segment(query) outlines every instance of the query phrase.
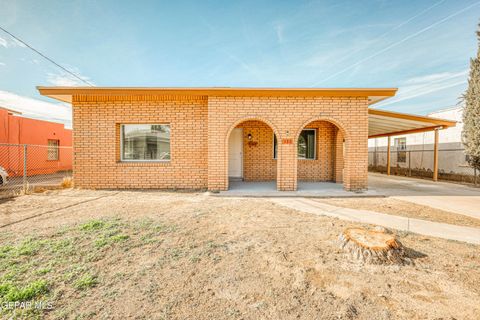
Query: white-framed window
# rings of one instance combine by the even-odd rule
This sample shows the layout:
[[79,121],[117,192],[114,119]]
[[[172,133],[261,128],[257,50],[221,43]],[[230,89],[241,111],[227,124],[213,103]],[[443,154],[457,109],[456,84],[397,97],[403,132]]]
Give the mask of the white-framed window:
[[395,138],[394,141],[394,145],[397,151],[397,162],[401,163],[405,163],[406,161],[406,152],[407,148],[406,141],[406,137],[401,137],[403,138]]
[[48,141],[47,160],[56,161],[54,160],[59,160],[59,140],[49,139]]
[[[311,160],[316,159],[316,129],[304,129],[299,136],[297,145],[298,147],[297,151],[298,153],[298,159],[309,159]],[[276,135],[274,133],[273,142],[274,146],[273,149],[273,153],[274,159],[277,159],[278,143]]]
[[121,127],[120,139],[121,149],[121,161],[170,161],[171,157],[170,150],[170,125],[166,124],[122,124]]

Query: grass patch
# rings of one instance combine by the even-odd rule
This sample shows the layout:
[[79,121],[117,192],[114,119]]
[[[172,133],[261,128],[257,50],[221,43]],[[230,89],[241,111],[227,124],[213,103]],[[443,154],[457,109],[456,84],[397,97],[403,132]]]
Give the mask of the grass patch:
[[26,286],[21,288],[10,283],[5,283],[0,285],[0,296],[3,301],[11,302],[20,301],[29,301],[42,295],[47,293],[49,290],[48,283],[44,280],[37,280],[30,283]]
[[74,288],[78,290],[85,290],[89,288],[95,287],[98,283],[97,277],[93,275],[89,274],[85,274],[74,282]]
[[85,231],[92,231],[104,229],[107,223],[105,222],[107,221],[99,220],[92,220],[88,222],[81,225],[80,226],[80,230]]
[[61,187],[65,189],[66,188],[72,188],[73,186],[73,178],[71,177],[65,177],[62,179],[61,186]]
[[41,268],[36,270],[35,273],[38,275],[44,275],[52,271],[52,268],[46,267],[48,268]]
[[127,235],[123,234],[116,234],[110,235],[106,234],[102,238],[95,240],[95,247],[100,248],[119,242],[123,242],[131,238]]
[[[113,256],[119,259],[127,259],[126,253],[131,249],[149,245],[154,242],[161,243],[165,238],[166,233],[171,232],[176,229],[170,226],[156,223],[152,221],[131,221],[125,222],[118,219],[105,218],[92,220],[72,226],[62,226],[47,235],[24,238],[20,235],[13,234],[7,238],[0,235],[0,303],[32,301],[47,301],[55,304],[60,302],[67,291],[80,291],[84,292],[93,287],[101,287],[103,282],[111,284],[122,279],[111,279],[111,273],[102,274],[103,270],[98,269],[98,262]],[[17,311],[0,307],[0,319],[42,317],[46,311],[40,310],[27,310]],[[173,251],[171,259],[177,259],[182,256],[181,252]],[[61,308],[55,313],[62,313]]]

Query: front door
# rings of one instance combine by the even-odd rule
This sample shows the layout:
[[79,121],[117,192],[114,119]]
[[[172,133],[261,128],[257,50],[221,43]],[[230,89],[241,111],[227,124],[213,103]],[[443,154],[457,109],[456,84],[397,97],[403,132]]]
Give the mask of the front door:
[[242,170],[243,160],[243,128],[235,128],[231,133],[229,138],[228,163],[229,167],[228,168],[228,173],[229,177],[234,178],[242,178],[243,174]]

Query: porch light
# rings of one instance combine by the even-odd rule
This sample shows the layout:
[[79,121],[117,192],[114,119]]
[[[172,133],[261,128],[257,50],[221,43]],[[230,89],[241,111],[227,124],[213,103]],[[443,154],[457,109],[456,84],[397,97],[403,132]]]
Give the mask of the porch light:
[[250,132],[247,136],[248,140],[252,140],[252,135]]

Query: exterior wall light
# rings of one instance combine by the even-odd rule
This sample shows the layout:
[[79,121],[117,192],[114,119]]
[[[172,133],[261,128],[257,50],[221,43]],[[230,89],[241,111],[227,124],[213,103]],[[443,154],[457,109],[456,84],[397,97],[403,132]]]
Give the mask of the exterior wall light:
[[250,132],[247,136],[248,140],[252,140],[252,135]]

